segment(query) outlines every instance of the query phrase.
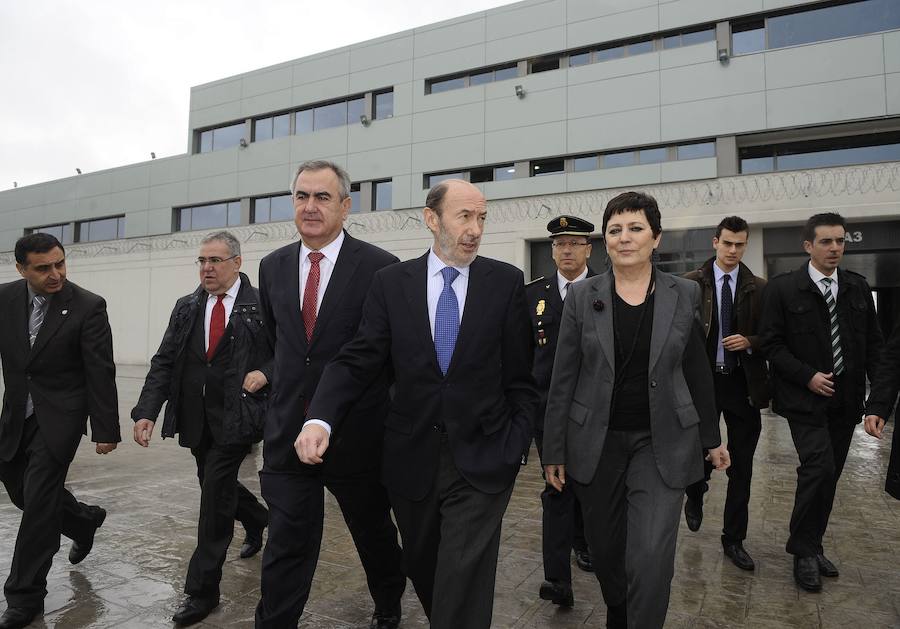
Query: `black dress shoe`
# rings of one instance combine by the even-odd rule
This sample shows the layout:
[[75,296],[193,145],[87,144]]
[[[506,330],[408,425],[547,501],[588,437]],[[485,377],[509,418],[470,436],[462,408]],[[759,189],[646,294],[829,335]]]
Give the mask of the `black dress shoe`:
[[399,604],[395,609],[387,612],[376,609],[373,614],[369,627],[369,629],[396,629],[399,627],[401,616],[401,610]]
[[102,525],[105,520],[107,514],[106,510],[100,507],[95,506],[91,507],[93,514],[95,527],[91,533],[89,539],[84,542],[73,541],[68,558],[71,564],[77,564],[85,559],[92,549],[96,532]]
[[755,569],[755,563],[743,547],[741,542],[733,543],[729,543],[723,542],[723,546],[724,554],[739,568],[743,570],[752,571]]
[[827,577],[839,577],[839,572],[833,563],[822,554],[817,554],[815,558],[818,566],[819,575]]
[[571,584],[551,581],[546,581],[540,586],[539,597],[543,600],[549,600],[554,604],[566,607],[572,607],[574,604],[574,597]]
[[263,545],[262,534],[262,530],[258,531],[248,532],[246,534],[240,550],[240,559],[246,559],[252,557],[260,551]]
[[181,626],[188,626],[199,622],[206,618],[210,613],[214,609],[219,605],[219,597],[208,598],[193,596],[188,596],[182,605],[176,612],[172,618],[172,621]]
[[697,501],[689,497],[688,497],[685,502],[684,508],[685,520],[690,531],[694,532],[698,531],[701,526],[703,517],[703,506],[701,501]]
[[582,570],[588,572],[594,572],[593,568],[592,559],[589,551],[576,549],[574,552],[577,566]]
[[815,556],[807,557],[794,557],[794,579],[798,586],[807,591],[812,592],[820,592],[822,589],[821,577],[819,571],[819,567]]
[[616,605],[607,606],[607,629],[627,629],[627,622],[626,603],[623,603]]
[[36,607],[9,607],[0,618],[0,629],[17,629],[25,627],[39,614],[44,610],[41,605]]

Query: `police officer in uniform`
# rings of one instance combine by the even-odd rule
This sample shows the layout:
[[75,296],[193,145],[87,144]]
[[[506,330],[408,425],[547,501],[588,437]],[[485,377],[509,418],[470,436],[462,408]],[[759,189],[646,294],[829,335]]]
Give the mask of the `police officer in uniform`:
[[[533,373],[541,398],[535,422],[535,441],[540,455],[543,448],[543,424],[564,300],[570,284],[596,274],[586,265],[592,250],[590,235],[595,228],[591,222],[572,216],[561,216],[549,222],[547,226],[552,242],[552,255],[558,271],[549,278],[541,277],[526,285],[526,297],[531,316],[535,346]],[[574,550],[577,564],[582,570],[592,572],[593,568],[587,543],[584,536],[581,509],[572,490],[567,488],[559,492],[547,483],[541,495],[543,510],[543,541],[542,545],[545,581],[540,588],[540,598],[570,608],[574,603],[571,581],[570,550]]]

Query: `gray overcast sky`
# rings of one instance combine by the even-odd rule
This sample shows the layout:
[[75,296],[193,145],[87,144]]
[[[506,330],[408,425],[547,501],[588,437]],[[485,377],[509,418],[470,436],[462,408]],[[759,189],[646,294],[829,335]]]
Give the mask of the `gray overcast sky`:
[[0,190],[21,186],[74,175],[76,166],[88,172],[147,160],[152,150],[159,157],[185,153],[190,86],[419,26],[511,3],[507,0],[455,0],[448,2],[401,0],[333,0],[329,1],[235,0],[0,0],[0,186]]

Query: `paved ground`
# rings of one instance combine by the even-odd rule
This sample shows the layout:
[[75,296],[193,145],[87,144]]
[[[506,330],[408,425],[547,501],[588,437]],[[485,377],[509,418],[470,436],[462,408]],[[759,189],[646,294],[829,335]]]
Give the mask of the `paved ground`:
[[[882,491],[891,435],[877,443],[858,429],[839,489],[825,550],[841,570],[840,578],[827,580],[822,594],[799,592],[792,582],[790,557],[784,553],[797,462],[786,425],[780,418],[767,416],[756,457],[748,550],[757,562],[757,571],[749,575],[723,560],[719,540],[725,476],[714,477],[701,532],[691,534],[681,522],[673,591],[667,627],[754,627],[772,629],[787,627],[900,627],[900,504]],[[124,441],[113,455],[98,457],[84,441],[70,471],[68,486],[80,500],[105,506],[110,512],[89,558],[75,567],[66,561],[69,544],[65,539],[50,574],[45,618],[34,627],[131,627],[138,629],[173,626],[169,619],[179,603],[187,562],[194,545],[199,495],[192,456],[171,440],[156,441],[145,451],[131,441],[131,424],[127,417],[139,386],[140,370],[120,369]],[[605,610],[595,577],[575,569],[576,606],[564,611],[536,597],[542,577],[540,549],[540,493],[542,485],[534,452],[531,463],[520,475],[505,520],[498,573],[494,627],[605,627]],[[308,608],[300,627],[342,629],[366,626],[372,607],[354,548],[334,500],[329,498],[323,550]],[[228,556],[222,585],[223,603],[203,624],[208,627],[250,627],[258,593],[260,557],[240,561],[238,551],[243,535],[239,529]],[[4,492],[0,502],[0,572],[5,578],[20,517]],[[410,586],[405,597],[403,628],[428,626]],[[258,449],[245,462],[240,479],[258,493],[256,470],[262,461]]]

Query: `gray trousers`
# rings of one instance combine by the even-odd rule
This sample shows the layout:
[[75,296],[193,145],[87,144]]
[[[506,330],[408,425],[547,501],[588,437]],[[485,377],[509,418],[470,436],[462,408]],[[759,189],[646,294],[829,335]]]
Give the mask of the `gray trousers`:
[[663,627],[668,609],[678,528],[684,489],[668,487],[660,475],[655,461],[650,431],[621,431],[609,430],[594,479],[588,484],[572,483],[583,510],[586,535],[605,602],[609,607],[626,603],[628,628],[653,629]]
[[502,519],[512,492],[513,485],[498,494],[486,494],[473,487],[460,474],[454,465],[451,451],[444,434],[441,445],[439,466],[434,485],[422,501],[411,501],[390,491],[390,498],[402,539],[405,570],[430,621],[431,629],[490,629]]

